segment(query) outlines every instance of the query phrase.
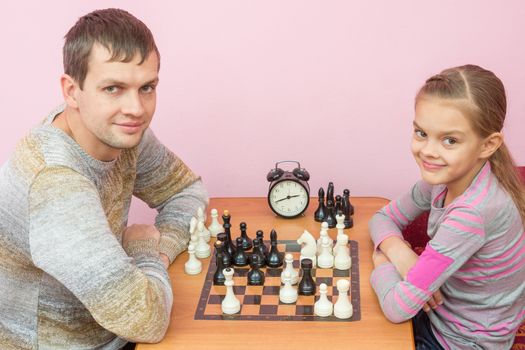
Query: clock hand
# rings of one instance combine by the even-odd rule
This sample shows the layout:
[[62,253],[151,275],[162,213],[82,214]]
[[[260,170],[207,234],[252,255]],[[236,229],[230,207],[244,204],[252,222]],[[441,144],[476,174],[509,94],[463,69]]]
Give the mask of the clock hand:
[[284,200],[292,198],[298,197],[301,195],[289,195],[287,196],[275,201],[276,203]]

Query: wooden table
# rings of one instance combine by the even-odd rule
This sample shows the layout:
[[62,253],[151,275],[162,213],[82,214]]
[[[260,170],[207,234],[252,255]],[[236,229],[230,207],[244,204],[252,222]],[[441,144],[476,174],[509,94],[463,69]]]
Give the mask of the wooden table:
[[[353,197],[351,201],[355,208],[354,227],[345,231],[351,239],[357,241],[359,246],[360,289],[361,301],[361,320],[352,322],[258,321],[194,320],[194,316],[208,266],[208,259],[203,260],[203,272],[195,276],[185,275],[183,266],[187,259],[187,253],[181,254],[168,270],[173,284],[174,301],[170,325],[164,340],[157,344],[138,344],[137,349],[251,349],[302,349],[362,349],[369,350],[376,349],[401,350],[414,349],[411,323],[393,324],[384,317],[369,280],[373,266],[371,258],[373,246],[368,233],[368,222],[372,214],[387,203],[386,199],[371,197]],[[269,209],[266,198],[212,198],[209,207],[218,209],[220,214],[225,208],[231,212],[233,233],[238,233],[238,224],[244,220],[248,225],[248,234],[253,238],[255,230],[261,229],[268,234],[273,227],[277,230],[280,239],[296,239],[306,229],[318,238],[321,225],[313,220],[313,214],[317,206],[317,198],[312,198],[304,217],[293,219],[284,219],[276,217]],[[331,229],[330,234],[335,237],[335,229]]]

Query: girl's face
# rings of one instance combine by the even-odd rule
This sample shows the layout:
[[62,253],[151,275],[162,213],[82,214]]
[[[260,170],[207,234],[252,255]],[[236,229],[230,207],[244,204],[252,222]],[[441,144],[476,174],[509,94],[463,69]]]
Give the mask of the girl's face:
[[462,194],[467,188],[483,165],[485,160],[481,156],[483,141],[473,130],[468,119],[457,106],[458,101],[435,98],[423,98],[417,101],[415,112],[414,129],[411,147],[413,154],[421,172],[422,178],[431,185],[445,184],[448,190],[447,199],[451,200]]

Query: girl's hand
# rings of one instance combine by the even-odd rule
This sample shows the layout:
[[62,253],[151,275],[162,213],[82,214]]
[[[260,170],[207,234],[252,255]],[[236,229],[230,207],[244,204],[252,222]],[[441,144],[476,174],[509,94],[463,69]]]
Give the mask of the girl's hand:
[[423,309],[425,312],[429,312],[431,308],[434,309],[435,309],[440,305],[443,303],[443,298],[441,293],[438,289],[427,302],[423,307]]
[[383,254],[380,250],[375,250],[373,253],[372,258],[374,266],[374,268],[375,268],[380,265],[386,263],[391,261],[385,256],[387,255]]

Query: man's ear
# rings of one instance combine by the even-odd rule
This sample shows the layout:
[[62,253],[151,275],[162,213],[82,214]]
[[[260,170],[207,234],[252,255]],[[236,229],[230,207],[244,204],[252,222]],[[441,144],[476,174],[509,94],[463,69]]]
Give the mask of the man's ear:
[[77,102],[76,95],[77,90],[81,90],[79,86],[71,76],[67,74],[63,74],[60,78],[60,82],[63,96],[66,103],[68,107],[74,108],[78,108],[78,104]]
[[482,151],[480,155],[481,158],[488,159],[491,155],[497,151],[502,144],[503,142],[503,137],[502,133],[498,132],[496,132],[486,137],[482,145]]

